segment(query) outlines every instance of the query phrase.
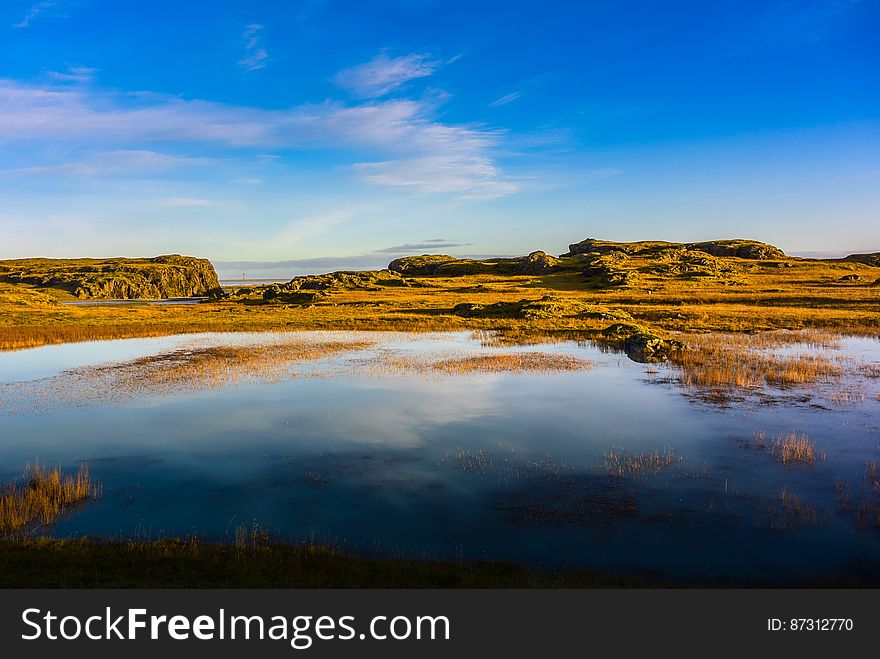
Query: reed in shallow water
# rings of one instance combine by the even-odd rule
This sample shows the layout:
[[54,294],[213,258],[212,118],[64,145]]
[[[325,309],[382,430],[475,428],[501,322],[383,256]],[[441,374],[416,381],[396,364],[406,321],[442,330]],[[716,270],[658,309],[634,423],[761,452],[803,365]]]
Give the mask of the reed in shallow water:
[[[678,367],[680,380],[686,386],[726,389],[749,389],[767,386],[784,387],[815,384],[840,377],[844,371],[827,352],[836,346],[837,336],[827,332],[772,332],[757,334],[713,334],[688,336],[685,349],[672,354],[672,363]],[[787,353],[778,349],[789,347]]]
[[37,524],[50,524],[63,514],[69,506],[98,497],[101,490],[92,484],[87,466],[83,465],[75,475],[63,475],[59,468],[48,468],[39,464],[27,467],[22,482],[11,483],[2,488],[0,496],[0,534],[14,534]]
[[793,432],[776,439],[773,446],[773,453],[776,458],[784,464],[790,464],[794,463],[805,464],[813,464],[817,459],[824,460],[826,456],[822,453],[817,453],[815,445],[806,435],[799,435]]

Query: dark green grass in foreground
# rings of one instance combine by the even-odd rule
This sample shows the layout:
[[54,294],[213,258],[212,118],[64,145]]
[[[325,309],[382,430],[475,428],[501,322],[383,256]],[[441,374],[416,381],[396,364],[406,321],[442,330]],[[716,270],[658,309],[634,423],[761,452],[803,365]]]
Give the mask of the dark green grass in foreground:
[[277,543],[261,546],[237,546],[233,544],[205,544],[191,540],[167,540],[140,542],[96,539],[41,539],[0,539],[0,588],[676,588],[735,587],[859,588],[877,586],[876,575],[854,574],[794,583],[757,582],[668,582],[647,576],[603,574],[587,570],[543,572],[508,563],[476,562],[428,562],[400,559],[364,559],[323,547]]
[[241,547],[176,540],[137,542],[91,540],[13,539],[0,541],[0,587],[9,588],[543,588],[566,587],[641,587],[663,585],[637,578],[602,575],[586,571],[559,573],[538,573],[519,566],[501,563],[455,563],[359,558],[324,548],[285,544],[274,544],[262,547]]

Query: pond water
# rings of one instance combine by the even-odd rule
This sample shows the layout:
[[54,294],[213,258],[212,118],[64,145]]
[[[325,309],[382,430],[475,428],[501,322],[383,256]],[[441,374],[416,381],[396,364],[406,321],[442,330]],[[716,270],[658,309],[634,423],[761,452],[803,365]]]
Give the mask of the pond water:
[[[10,482],[35,460],[74,471],[84,462],[104,490],[101,498],[70,512],[43,532],[59,536],[101,535],[144,539],[193,534],[228,541],[238,526],[256,524],[281,538],[331,543],[361,554],[423,558],[509,560],[539,568],[582,567],[692,581],[751,583],[849,579],[880,584],[880,496],[875,469],[880,457],[880,408],[876,376],[834,387],[859,391],[842,403],[818,389],[733,398],[716,404],[679,385],[670,366],[641,364],[588,343],[560,342],[522,346],[494,346],[470,334],[298,333],[297,340],[354,342],[279,373],[178,383],[166,389],[91,366],[118,363],[151,365],[149,357],[227,346],[246,350],[278,335],[199,335],[70,344],[0,354],[0,479]],[[592,369],[555,372],[443,372],[383,364],[525,351],[567,355],[592,362]],[[772,441],[789,433],[807,434],[820,456],[813,465],[780,463]],[[871,339],[844,339],[836,350],[845,358],[870,366],[880,362],[880,343]]]

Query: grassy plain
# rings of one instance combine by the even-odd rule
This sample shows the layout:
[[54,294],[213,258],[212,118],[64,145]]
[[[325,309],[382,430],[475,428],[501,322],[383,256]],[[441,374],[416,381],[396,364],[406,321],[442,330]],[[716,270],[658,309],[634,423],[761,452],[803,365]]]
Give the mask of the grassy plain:
[[655,333],[753,332],[780,329],[822,329],[845,333],[877,333],[880,329],[880,267],[853,260],[819,260],[782,257],[770,261],[694,254],[692,250],[669,248],[613,258],[606,254],[553,260],[563,264],[543,274],[493,273],[492,267],[459,268],[454,275],[412,275],[381,271],[361,273],[353,277],[300,278],[290,290],[250,289],[235,291],[230,297],[193,305],[131,305],[78,306],[62,304],[77,299],[64,290],[32,284],[0,282],[0,349],[15,349],[52,343],[213,331],[307,330],[327,329],[427,331],[468,329],[501,331],[510,334],[583,332],[601,337],[603,331],[621,320]]

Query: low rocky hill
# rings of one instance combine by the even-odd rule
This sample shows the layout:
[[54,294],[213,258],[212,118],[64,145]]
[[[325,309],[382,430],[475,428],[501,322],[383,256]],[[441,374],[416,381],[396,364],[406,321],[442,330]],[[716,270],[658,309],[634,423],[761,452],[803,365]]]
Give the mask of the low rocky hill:
[[388,269],[401,274],[411,276],[458,276],[482,274],[511,275],[540,275],[566,269],[567,265],[557,258],[540,251],[535,251],[526,256],[520,257],[487,259],[483,260],[461,259],[446,255],[432,255],[412,256],[396,259],[389,264]]
[[844,258],[845,261],[856,262],[875,267],[880,267],[880,252],[871,253],[853,254],[849,255]]
[[722,240],[687,243],[677,243],[661,241],[619,242],[606,241],[593,238],[589,238],[578,243],[569,245],[569,253],[563,256],[572,256],[592,253],[597,254],[622,253],[630,256],[637,255],[644,256],[657,255],[663,252],[685,249],[702,252],[717,257],[733,257],[754,260],[769,260],[786,258],[785,253],[776,247],[765,243],[749,240]]
[[217,275],[209,260],[173,254],[151,258],[69,259],[46,259],[40,258],[0,261],[0,281],[16,284],[28,284],[42,288],[59,289],[81,299],[155,299],[199,296],[217,294],[221,292]]

